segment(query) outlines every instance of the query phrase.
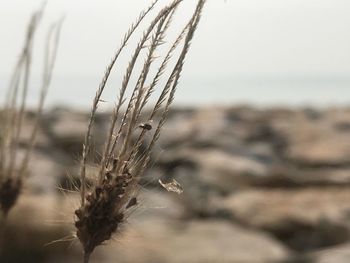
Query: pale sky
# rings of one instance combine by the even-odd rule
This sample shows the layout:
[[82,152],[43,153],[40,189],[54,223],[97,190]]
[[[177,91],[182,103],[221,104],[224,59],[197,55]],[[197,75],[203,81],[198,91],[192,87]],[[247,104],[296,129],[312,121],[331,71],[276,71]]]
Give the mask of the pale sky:
[[[183,76],[185,81],[228,80],[233,76],[330,76],[350,77],[350,0],[208,0],[199,29],[196,34],[191,51],[187,59]],[[55,75],[61,78],[83,78],[91,80],[95,87],[102,75],[104,69],[120,42],[125,31],[141,10],[152,1],[130,0],[49,0],[44,20],[36,41],[38,45],[36,51],[40,59],[40,44],[48,24],[65,13],[66,19],[64,25]],[[5,84],[23,42],[25,26],[31,13],[41,4],[42,0],[1,0],[0,17],[0,84]],[[185,0],[184,8],[179,11],[177,18],[178,23],[185,22],[191,12],[196,0]],[[34,72],[40,71],[41,61],[36,61]],[[86,87],[91,94],[94,87]]]

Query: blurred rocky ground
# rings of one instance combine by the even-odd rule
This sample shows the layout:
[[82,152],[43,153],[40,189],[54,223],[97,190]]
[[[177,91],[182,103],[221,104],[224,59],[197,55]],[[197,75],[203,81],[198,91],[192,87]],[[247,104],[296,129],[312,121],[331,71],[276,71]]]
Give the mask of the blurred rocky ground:
[[[227,108],[174,109],[170,113],[169,118],[153,155],[152,165],[143,178],[139,204],[115,240],[96,250],[90,262],[154,263],[350,263],[350,109],[260,109],[244,106]],[[80,246],[72,236],[73,211],[78,202],[78,196],[73,193],[62,194],[58,186],[69,190],[70,181],[77,182],[78,163],[89,114],[61,108],[47,112],[41,122],[37,144],[30,163],[31,174],[23,194],[8,219],[5,235],[4,250],[1,262],[22,263],[40,262],[65,263],[81,262]],[[95,160],[99,157],[109,119],[108,113],[102,113],[97,116],[93,139],[95,148]],[[183,195],[167,192],[157,183],[160,178],[165,182],[175,179],[184,187]],[[21,148],[26,146],[33,116],[28,114],[24,127],[28,133],[21,136]],[[90,173],[95,172],[92,159]]]

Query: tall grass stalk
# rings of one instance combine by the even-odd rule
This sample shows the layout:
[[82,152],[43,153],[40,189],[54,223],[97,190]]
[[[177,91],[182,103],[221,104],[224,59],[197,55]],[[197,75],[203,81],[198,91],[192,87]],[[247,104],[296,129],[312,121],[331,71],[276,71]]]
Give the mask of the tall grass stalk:
[[21,192],[25,180],[28,175],[28,166],[37,135],[40,118],[42,114],[45,100],[51,80],[57,53],[60,34],[63,19],[52,24],[47,33],[42,78],[41,88],[33,126],[28,139],[28,144],[24,152],[23,158],[19,158],[19,143],[20,137],[23,131],[23,123],[27,108],[27,98],[29,87],[32,63],[32,57],[34,42],[34,38],[39,26],[44,12],[45,3],[39,10],[33,13],[27,27],[25,42],[16,65],[8,88],[4,105],[1,111],[0,126],[0,209],[5,220],[9,212],[15,204]]
[[[105,145],[99,165],[99,171],[95,178],[86,179],[87,160],[91,149],[92,129],[98,106],[110,75],[115,63],[131,37],[139,26],[144,18],[154,7],[158,1],[153,2],[149,8],[142,12],[137,20],[131,27],[125,36],[119,48],[107,68],[94,98],[87,130],[83,147],[80,175],[81,182],[80,193],[81,200],[79,208],[75,212],[75,219],[76,235],[82,245],[84,254],[83,263],[89,262],[90,256],[96,247],[111,239],[114,234],[120,229],[120,225],[125,221],[129,209],[137,204],[138,183],[149,163],[151,158],[151,153],[159,137],[175,95],[176,89],[189,48],[200,19],[205,0],[199,0],[191,18],[164,55],[160,55],[160,46],[166,42],[167,33],[175,18],[175,11],[181,4],[183,0],[174,0],[168,5],[161,9],[148,25],[130,58],[111,117],[109,130],[107,131]],[[151,104],[150,98],[156,89],[160,89],[160,95],[153,106],[149,116],[142,122],[141,114],[146,105]],[[148,47],[147,53],[140,72],[136,73],[135,67],[140,59],[142,50]],[[149,76],[155,60],[160,57],[164,57],[153,78]],[[136,85],[132,88],[130,83],[131,77],[136,74]],[[160,80],[164,80],[164,86],[159,85]],[[153,120],[156,116],[160,116],[158,121]],[[127,98],[127,90],[132,94]],[[147,145],[146,137],[151,137]],[[140,149],[144,143],[145,150]],[[178,50],[178,57],[174,57]]]

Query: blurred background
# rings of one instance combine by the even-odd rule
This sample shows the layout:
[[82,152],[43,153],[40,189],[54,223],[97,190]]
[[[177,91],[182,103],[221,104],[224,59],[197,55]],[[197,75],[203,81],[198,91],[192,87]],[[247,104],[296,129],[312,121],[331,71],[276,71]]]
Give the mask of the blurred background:
[[[175,104],[153,155],[153,163],[142,181],[143,188],[139,206],[114,241],[96,251],[90,262],[112,262],[267,263],[350,263],[350,15],[350,2],[346,0],[214,0],[209,0],[186,61],[175,99]],[[90,0],[50,0],[47,5],[41,27],[35,39],[35,44],[29,103],[32,107],[37,103],[41,77],[45,33],[49,24],[64,14],[65,18],[55,70],[30,167],[31,174],[24,193],[10,215],[1,262],[80,262],[80,249],[77,241],[71,240],[74,207],[78,201],[74,193],[64,197],[57,187],[69,188],[67,175],[76,179],[79,158],[92,100],[105,69],[126,31],[139,14],[152,1]],[[31,14],[43,2],[38,0],[2,1],[0,12],[0,93],[2,102],[14,66],[23,44],[25,29]],[[94,142],[97,152],[101,151],[110,113],[130,55],[123,55],[113,74],[103,98],[106,102],[99,112],[94,133]],[[197,1],[186,1],[178,11],[175,26],[169,34],[175,36],[190,16]],[[184,194],[168,193],[157,184],[159,177],[168,182],[174,178],[184,187]],[[34,117],[28,114],[24,129],[29,131]],[[28,134],[23,134],[20,141],[21,148],[28,145]],[[132,40],[126,54],[137,43]],[[50,241],[59,240],[66,241],[47,245]],[[92,164],[89,172],[95,173]]]
[[[349,102],[350,40],[350,19],[348,15],[350,4],[347,0],[288,0],[284,1],[268,0],[220,0],[208,1],[204,15],[185,68],[175,103],[188,105],[199,104],[219,104],[246,103],[264,105],[308,105],[323,106],[345,104]],[[54,78],[49,98],[49,105],[66,104],[82,107],[89,107],[105,67],[118,46],[123,35],[139,13],[151,1],[120,1],[106,0],[100,1],[63,0],[48,2],[43,23],[47,25],[62,15],[66,16]],[[1,57],[0,72],[1,90],[8,82],[9,76],[24,39],[25,27],[33,10],[41,4],[40,0],[16,0],[3,2],[0,12]],[[46,29],[42,27],[37,37],[35,53],[33,81],[36,75],[40,75],[43,40]],[[185,1],[184,6],[178,13],[184,19],[178,19],[177,24],[183,23],[190,14],[196,1]],[[117,70],[114,78],[116,84],[124,73]],[[107,98],[115,94],[115,87],[106,93]],[[124,65],[130,57],[126,56],[120,60],[120,65]],[[65,95],[72,94],[71,98]],[[32,99],[36,98],[34,93]]]

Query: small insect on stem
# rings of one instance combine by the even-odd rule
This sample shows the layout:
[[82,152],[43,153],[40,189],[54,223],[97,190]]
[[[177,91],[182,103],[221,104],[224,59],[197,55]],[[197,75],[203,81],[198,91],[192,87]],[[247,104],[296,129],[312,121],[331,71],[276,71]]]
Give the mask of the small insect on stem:
[[139,125],[139,128],[146,130],[152,130],[153,126],[152,128],[151,120],[150,122],[143,123]]

